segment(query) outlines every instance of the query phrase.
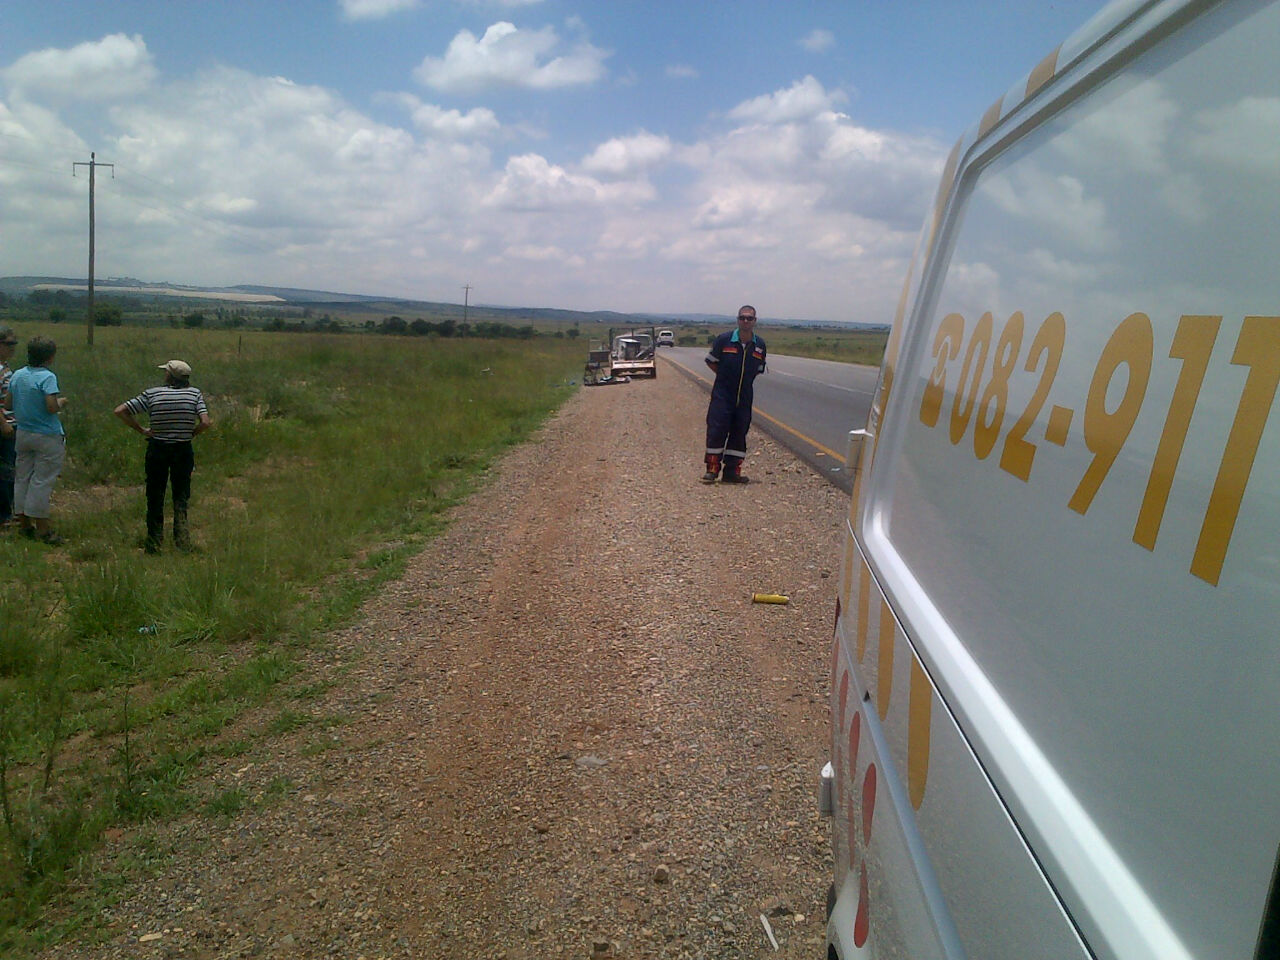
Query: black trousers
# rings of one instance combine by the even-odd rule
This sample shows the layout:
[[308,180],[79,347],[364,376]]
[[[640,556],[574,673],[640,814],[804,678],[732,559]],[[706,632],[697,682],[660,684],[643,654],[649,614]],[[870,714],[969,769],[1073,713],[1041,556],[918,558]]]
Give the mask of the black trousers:
[[0,521],[7,521],[12,515],[15,476],[16,446],[15,435],[8,437],[0,437]]
[[164,504],[167,487],[171,485],[175,524],[175,541],[185,535],[185,524],[191,486],[191,477],[194,467],[193,444],[189,441],[165,441],[152,438],[148,440],[145,461],[147,509],[147,539],[157,544],[163,540],[164,516]]
[[726,468],[740,463],[746,456],[747,436],[752,420],[752,400],[749,395],[744,402],[735,403],[734,398],[718,396],[713,392],[707,411],[706,453],[722,455]]

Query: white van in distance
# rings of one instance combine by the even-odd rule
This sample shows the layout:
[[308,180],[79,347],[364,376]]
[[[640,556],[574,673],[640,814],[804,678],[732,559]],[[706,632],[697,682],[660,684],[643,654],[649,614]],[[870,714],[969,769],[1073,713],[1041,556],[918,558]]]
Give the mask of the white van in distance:
[[851,438],[850,467],[857,470],[848,521],[832,666],[832,747],[823,782],[824,809],[832,816],[835,876],[829,899],[828,957],[999,960],[1276,960],[1280,955],[1280,427],[1280,93],[1280,0],[1126,0],[1108,6],[991,106],[953,149],[904,286],[867,426]]

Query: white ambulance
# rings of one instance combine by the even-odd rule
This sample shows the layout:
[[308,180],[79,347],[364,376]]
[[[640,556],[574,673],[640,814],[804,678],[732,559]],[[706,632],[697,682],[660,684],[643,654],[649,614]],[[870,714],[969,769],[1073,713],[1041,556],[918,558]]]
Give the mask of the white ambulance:
[[1280,411],[1275,409],[1280,372],[1280,2],[1125,2],[1110,5],[995,102],[953,150],[904,287],[869,421],[850,443],[850,466],[858,468],[850,509],[832,665],[832,756],[824,775],[824,806],[833,818],[835,881],[829,898],[828,957],[999,960],[1102,958],[1106,960],[1276,960],[1280,953]]

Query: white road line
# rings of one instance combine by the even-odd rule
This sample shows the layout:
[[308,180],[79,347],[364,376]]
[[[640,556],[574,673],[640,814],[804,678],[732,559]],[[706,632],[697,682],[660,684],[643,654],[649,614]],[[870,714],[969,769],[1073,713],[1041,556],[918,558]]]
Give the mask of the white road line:
[[767,371],[766,376],[772,373],[778,377],[786,377],[803,380],[808,383],[816,383],[834,389],[865,396],[871,396],[874,392],[874,388],[870,390],[859,389],[814,379],[810,377],[794,374],[790,374],[779,371]]

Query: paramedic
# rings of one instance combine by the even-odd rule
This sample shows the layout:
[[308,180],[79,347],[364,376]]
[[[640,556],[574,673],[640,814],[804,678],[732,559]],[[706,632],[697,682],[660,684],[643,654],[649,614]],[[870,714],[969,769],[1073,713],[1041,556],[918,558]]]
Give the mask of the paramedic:
[[749,478],[740,472],[746,453],[746,437],[751,424],[754,378],[765,371],[766,349],[764,341],[755,335],[756,313],[754,306],[744,305],[738,311],[736,329],[719,335],[713,342],[705,361],[715,374],[707,416],[706,471],[702,479],[704,483],[715,483],[723,468],[723,482],[742,484],[749,482]]

